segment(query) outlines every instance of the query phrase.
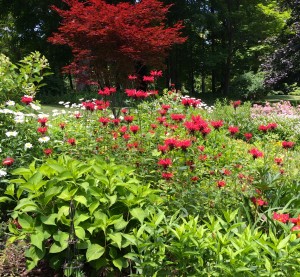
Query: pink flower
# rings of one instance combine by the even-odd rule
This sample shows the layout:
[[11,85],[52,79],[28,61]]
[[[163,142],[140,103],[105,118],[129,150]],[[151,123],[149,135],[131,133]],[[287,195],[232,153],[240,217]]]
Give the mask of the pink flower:
[[136,80],[137,78],[137,76],[135,75],[128,75],[128,79],[131,80]]
[[283,161],[283,159],[281,158],[274,158],[274,162],[278,165],[282,165]]
[[158,70],[152,70],[151,72],[150,70],[150,75],[154,77],[161,77],[162,75],[162,71],[161,70],[157,71]]
[[143,81],[146,82],[153,83],[154,81],[154,76],[143,76]]
[[13,164],[15,160],[11,157],[9,157],[5,158],[2,162],[2,165],[5,166],[9,166],[13,165]]

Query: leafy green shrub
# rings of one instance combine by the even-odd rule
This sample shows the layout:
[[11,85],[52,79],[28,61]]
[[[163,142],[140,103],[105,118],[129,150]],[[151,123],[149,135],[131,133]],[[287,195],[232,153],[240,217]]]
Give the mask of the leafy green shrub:
[[142,184],[135,178],[132,170],[122,166],[118,166],[113,163],[106,163],[98,159],[92,159],[87,162],[81,162],[62,155],[58,160],[49,159],[41,166],[36,168],[33,162],[29,168],[18,168],[11,173],[17,178],[13,179],[5,192],[10,201],[16,201],[16,205],[11,215],[13,219],[9,228],[13,236],[9,238],[9,242],[22,239],[29,240],[30,247],[26,252],[28,269],[33,269],[42,258],[48,261],[52,267],[58,270],[64,265],[65,274],[69,276],[76,271],[73,267],[80,265],[88,265],[96,271],[103,270],[112,271],[125,269],[129,272],[131,265],[128,259],[134,245],[133,229],[142,225],[154,205],[158,200],[154,190]]
[[19,100],[22,95],[35,96],[40,87],[45,85],[41,83],[45,75],[49,75],[48,68],[49,70],[49,65],[47,59],[38,52],[33,52],[27,56],[23,59],[16,65],[11,62],[8,57],[3,54],[0,54],[0,101],[11,100]]

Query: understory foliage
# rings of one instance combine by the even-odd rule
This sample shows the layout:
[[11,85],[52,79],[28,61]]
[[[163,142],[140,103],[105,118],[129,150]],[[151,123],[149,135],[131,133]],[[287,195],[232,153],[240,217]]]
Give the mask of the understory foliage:
[[[300,114],[299,108],[283,103],[251,106],[251,103],[217,101],[214,106],[208,106],[199,99],[185,97],[176,89],[165,90],[162,94],[155,90],[155,81],[162,75],[162,71],[151,71],[149,76],[143,76],[149,83],[147,92],[131,88],[123,91],[109,86],[99,90],[97,99],[89,100],[85,99],[80,103],[61,103],[65,106],[48,114],[41,113],[34,97],[24,96],[18,102],[6,101],[0,109],[1,123],[0,157],[2,162],[0,173],[0,204],[2,221],[8,225],[8,244],[21,241],[27,245],[26,255],[28,270],[32,270],[44,261],[59,273],[69,276],[258,276],[284,275],[295,276],[300,269],[299,234],[300,225],[299,170],[299,144],[300,130],[289,122],[299,120]],[[117,93],[128,99],[120,107],[110,106]],[[130,75],[133,86],[136,76]]]

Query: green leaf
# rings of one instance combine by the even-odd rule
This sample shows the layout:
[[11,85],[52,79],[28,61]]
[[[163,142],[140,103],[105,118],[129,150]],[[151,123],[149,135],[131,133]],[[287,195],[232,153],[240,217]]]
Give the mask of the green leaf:
[[44,236],[43,232],[36,232],[35,234],[31,234],[30,238],[31,242],[31,244],[35,246],[42,251],[43,251],[43,246]]
[[23,227],[22,228],[26,230],[27,229],[32,229],[34,226],[34,219],[30,216],[26,214],[21,214],[18,216],[18,220],[19,224]]
[[86,254],[87,262],[98,259],[105,253],[105,248],[98,244],[91,244],[88,248]]
[[147,214],[143,209],[139,208],[135,208],[131,210],[130,209],[130,214],[135,218],[137,218],[140,222],[142,224],[144,220],[147,215]]
[[122,268],[126,268],[128,267],[128,263],[127,260],[126,260],[123,258],[120,258],[113,260],[114,267],[115,265],[121,272]]
[[277,246],[278,251],[279,250],[285,247],[288,243],[290,239],[290,235],[287,236],[287,237],[280,241],[278,245]]
[[83,241],[85,238],[85,231],[82,227],[78,226],[75,226],[75,233],[78,238]]
[[85,197],[81,195],[80,196],[78,195],[74,197],[74,199],[75,201],[80,203],[87,207],[87,201],[86,197]]
[[118,248],[121,249],[122,245],[122,233],[118,232],[116,233],[114,233],[108,234],[108,236],[113,242],[117,244]]
[[34,269],[33,268],[38,264],[38,261],[42,259],[44,257],[45,253],[45,252],[40,250],[33,246],[30,247],[30,248],[25,251],[25,257],[30,258],[32,261],[28,263],[27,262],[28,270]]
[[0,197],[0,203],[3,203],[7,202],[12,201],[12,199],[8,197],[2,196],[4,197]]
[[89,207],[89,211],[91,215],[93,214],[95,210],[99,207],[100,204],[99,201],[95,201],[97,202],[93,202]]
[[14,184],[9,184],[6,189],[5,192],[5,194],[13,197],[15,192],[15,188]]
[[52,225],[56,226],[56,222],[55,221],[57,218],[57,214],[55,214],[57,213],[46,216],[41,216],[41,220],[43,224],[48,225]]
[[25,208],[27,208],[26,211],[35,211],[39,210],[38,205],[37,207],[36,203],[31,200],[27,199],[29,198],[23,198],[25,199],[21,199],[18,204],[15,208],[15,210],[23,210],[23,212]]

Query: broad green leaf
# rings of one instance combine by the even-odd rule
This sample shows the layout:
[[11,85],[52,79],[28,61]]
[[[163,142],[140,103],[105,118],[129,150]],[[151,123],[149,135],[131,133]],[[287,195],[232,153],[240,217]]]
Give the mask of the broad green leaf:
[[4,194],[8,195],[13,197],[15,193],[15,188],[14,184],[9,184],[6,189]]
[[141,222],[139,223],[143,223],[144,220],[147,215],[147,214],[143,209],[139,208],[135,208],[131,210],[130,209],[130,214],[135,218],[136,218]]
[[3,196],[1,197],[0,198],[0,203],[3,203],[12,201],[12,199],[8,197]]
[[41,220],[43,224],[48,225],[52,225],[56,226],[56,222],[55,221],[57,218],[57,214],[55,214],[57,213],[46,216],[41,216]]
[[20,214],[18,218],[18,220],[19,224],[23,227],[22,228],[26,230],[27,229],[32,229],[34,226],[34,219],[28,215],[26,214]]
[[122,268],[126,268],[128,267],[128,263],[127,260],[126,260],[123,258],[120,258],[113,260],[114,267],[115,265],[121,272],[122,270]]
[[39,260],[40,260],[44,257],[45,253],[46,252],[42,251],[34,246],[31,246],[30,248],[25,251],[25,257],[29,258],[32,261],[27,264],[29,270],[33,269],[37,264]]
[[288,243],[290,239],[290,235],[287,236],[287,237],[280,241],[278,245],[277,246],[278,251],[279,250],[285,247]]
[[86,197],[85,197],[81,195],[78,195],[74,197],[74,200],[79,203],[84,204],[82,205],[87,206],[87,201]]
[[114,233],[108,234],[108,236],[113,242],[117,244],[118,248],[121,249],[122,245],[122,233],[118,232],[116,233]]
[[30,238],[31,242],[31,244],[35,246],[42,251],[43,251],[43,246],[44,236],[43,232],[36,232],[35,234],[31,234]]
[[98,244],[91,244],[88,248],[86,254],[87,262],[98,259],[104,254],[105,250],[105,248]]
[[85,231],[82,227],[78,226],[75,226],[75,233],[78,238],[83,241],[85,238]]
[[97,202],[93,202],[89,207],[89,211],[92,216],[94,212],[97,208],[98,208],[100,204],[99,201],[95,201]]
[[75,217],[74,222],[74,224],[75,226],[80,224],[80,223],[89,219],[90,219],[90,215],[89,217],[88,215],[83,213],[84,214],[80,214],[80,215]]

